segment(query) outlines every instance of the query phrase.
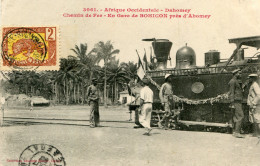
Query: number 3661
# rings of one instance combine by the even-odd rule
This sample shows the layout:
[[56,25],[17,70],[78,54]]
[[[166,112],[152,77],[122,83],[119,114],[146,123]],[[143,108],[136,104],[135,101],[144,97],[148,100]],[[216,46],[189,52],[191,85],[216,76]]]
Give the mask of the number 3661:
[[83,12],[96,12],[96,8],[83,8]]

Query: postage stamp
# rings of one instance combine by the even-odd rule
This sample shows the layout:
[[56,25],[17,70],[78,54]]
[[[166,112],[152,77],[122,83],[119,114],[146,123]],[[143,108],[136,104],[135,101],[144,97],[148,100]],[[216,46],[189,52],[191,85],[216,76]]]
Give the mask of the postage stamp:
[[1,70],[33,70],[35,69],[40,70],[56,70],[59,68],[58,45],[59,47],[58,39],[59,35],[58,34],[58,27],[2,27],[2,43],[1,45],[2,53]]
[[35,144],[27,147],[21,154],[19,160],[19,166],[41,165],[56,166],[65,166],[66,164],[65,160],[62,154],[58,149],[51,145],[45,144]]

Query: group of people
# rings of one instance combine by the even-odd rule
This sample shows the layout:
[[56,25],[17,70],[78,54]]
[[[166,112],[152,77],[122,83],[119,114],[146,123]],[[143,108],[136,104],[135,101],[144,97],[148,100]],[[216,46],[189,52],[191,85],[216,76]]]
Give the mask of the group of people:
[[[239,138],[243,138],[244,136],[240,134],[241,130],[241,126],[244,116],[242,105],[243,97],[243,85],[241,79],[241,70],[237,69],[232,72],[233,76],[229,83],[230,90],[229,91],[229,98],[231,102],[230,108],[234,110],[233,115],[233,136]],[[138,96],[135,96],[138,101],[140,106],[137,113],[138,115],[136,121],[140,127],[145,128],[146,132],[145,131],[144,135],[149,135],[152,130],[151,125],[150,127],[152,109],[153,97],[153,91],[149,87],[150,80],[145,76],[139,83],[141,87],[137,88],[139,92],[134,92],[134,88],[130,94],[134,94],[138,93]],[[260,137],[260,93],[259,78],[257,74],[250,74],[248,78],[249,78],[250,85],[247,103],[250,107],[249,118],[254,125],[254,135]],[[162,119],[158,121],[158,126],[167,129],[169,125],[169,120],[173,113],[172,110],[174,106],[173,97],[173,92],[170,78],[170,74],[165,74],[165,83],[161,87],[159,94],[160,100],[165,112]],[[87,90],[87,97],[90,107],[90,127],[95,127],[99,126],[99,116],[98,103],[99,99],[97,85],[97,80],[93,78],[92,83]],[[164,125],[161,123],[164,122]]]
[[[132,89],[128,89],[130,94],[136,97],[136,98],[135,102],[140,106],[138,109],[136,116],[138,119],[134,120],[137,122],[135,122],[138,126],[133,127],[135,128],[145,128],[146,131],[145,131],[144,135],[149,135],[152,130],[151,125],[150,127],[151,121],[152,108],[153,98],[153,92],[148,85],[150,84],[150,80],[146,77],[144,77],[139,83],[140,87],[136,87]],[[173,94],[171,82],[169,78],[170,74],[166,74],[165,77],[165,82],[162,86],[160,90],[159,96],[162,104],[164,108],[165,113],[162,119],[158,122],[159,127],[162,127],[162,122],[164,121],[165,122],[164,127],[167,128],[169,123],[170,116],[173,115],[171,111],[173,106]]]
[[[143,134],[146,135],[150,135],[151,130],[152,130],[150,125],[151,123],[152,104],[153,100],[153,93],[151,89],[150,89],[148,85],[151,81],[146,77],[144,77],[142,81],[140,81],[141,88],[136,87],[129,90],[132,95],[136,97],[136,104],[140,106],[136,115],[136,117],[140,117],[135,120],[136,126],[133,128],[145,128],[146,130],[147,131]],[[160,101],[162,105],[164,110],[164,114],[161,120],[160,118],[158,124],[159,128],[169,129],[170,124],[169,123],[171,116],[173,116],[174,103],[173,98],[173,92],[170,78],[170,74],[166,74],[164,78],[165,78],[165,82],[163,84],[160,89],[159,95]],[[140,93],[139,95],[138,93],[138,89]]]
[[[139,120],[141,126],[145,128],[146,132],[145,131],[144,135],[149,135],[152,130],[151,126],[150,125],[152,109],[153,97],[153,91],[148,87],[150,80],[146,77],[140,81],[140,86],[142,87],[138,89],[139,93],[138,97],[139,101],[140,108],[141,108],[138,113],[140,115],[136,116],[139,117],[138,122]],[[90,126],[91,128],[98,127],[100,119],[99,114],[99,106],[98,101],[99,103],[99,98],[97,86],[97,79],[92,79],[92,83],[87,89],[87,97],[88,103],[90,106]],[[168,94],[172,94],[172,89],[170,92],[166,89],[169,87],[167,87],[163,90]],[[166,102],[165,103],[166,109],[170,105]],[[166,97],[161,97],[166,99],[168,98]]]
[[[241,80],[241,76],[242,74],[240,69],[237,69],[232,72],[234,77],[230,80],[229,85],[230,89],[229,93],[229,97],[231,102],[230,107],[234,110],[233,117],[233,128],[234,128],[233,132],[233,136],[239,138],[244,138],[244,136],[240,134],[241,130],[241,125],[244,117],[243,106],[242,108],[243,96],[243,85]],[[258,74],[250,74],[248,77],[250,85],[249,92],[247,100],[247,103],[249,107],[249,118],[250,122],[254,124],[254,136],[260,136],[260,128],[259,130],[260,124],[260,93],[259,78]]]
[[[153,98],[153,92],[149,87],[150,80],[146,77],[144,77],[139,83],[140,87],[135,87],[135,89],[132,89],[132,93],[136,98],[138,101],[138,105],[140,105],[139,109],[136,116],[139,119],[136,119],[140,127],[145,128],[146,131],[145,131],[144,135],[149,135],[152,130],[151,125],[150,127],[151,121],[152,108]],[[164,107],[165,113],[163,117],[159,123],[160,126],[162,126],[162,122],[165,121],[165,125],[163,126],[168,126],[169,119],[172,114],[171,111],[173,103],[173,98],[172,100],[173,93],[171,84],[169,78],[170,74],[166,74],[165,77],[165,82],[162,86],[160,92],[160,97],[162,104]],[[98,127],[99,125],[99,116],[98,103],[99,99],[97,87],[97,80],[93,78],[92,83],[88,88],[87,91],[87,99],[90,106],[90,126],[91,128]],[[139,94],[135,96],[136,93],[138,93]]]
[[[142,87],[140,90],[139,98],[140,98],[139,102],[140,106],[139,117],[139,121],[144,128],[145,126],[146,131],[143,135],[149,135],[152,129],[150,125],[152,109],[153,96],[153,92],[149,87],[149,79],[145,77],[140,83]],[[92,83],[87,89],[87,97],[88,103],[90,106],[90,126],[91,128],[98,127],[99,125],[100,118],[99,113],[99,103],[98,105],[99,100],[99,96],[97,86],[97,79],[92,79]]]

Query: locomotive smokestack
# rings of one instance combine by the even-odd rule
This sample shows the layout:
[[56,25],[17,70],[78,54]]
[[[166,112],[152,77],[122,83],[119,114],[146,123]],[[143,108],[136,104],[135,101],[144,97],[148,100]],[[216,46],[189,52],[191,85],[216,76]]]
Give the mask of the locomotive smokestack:
[[154,53],[156,57],[158,65],[157,64],[157,69],[165,69],[167,67],[167,63],[168,57],[169,56],[172,45],[172,42],[166,39],[154,39],[152,43],[153,49],[154,49]]

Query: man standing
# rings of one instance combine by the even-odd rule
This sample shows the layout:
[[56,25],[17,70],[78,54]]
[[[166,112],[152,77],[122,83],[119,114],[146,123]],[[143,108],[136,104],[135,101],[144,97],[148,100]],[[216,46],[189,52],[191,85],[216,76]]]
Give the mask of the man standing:
[[159,94],[160,99],[162,104],[164,108],[165,113],[162,119],[158,122],[158,125],[161,129],[162,125],[162,121],[166,120],[165,121],[165,126],[164,124],[165,129],[168,129],[169,121],[170,116],[172,115],[171,110],[173,106],[173,100],[172,96],[173,96],[172,86],[169,78],[170,74],[166,74],[165,77],[165,82],[161,87]]
[[[130,103],[129,107],[131,108],[131,106],[135,106],[139,105],[140,107],[140,92],[143,87],[140,84],[141,81],[137,82],[137,81],[136,79],[136,83],[132,81],[131,80],[127,86],[128,88],[128,92],[130,96],[134,96],[135,98],[135,100]],[[139,107],[135,107],[135,124],[137,124],[133,127],[136,129],[138,128],[142,128],[144,127],[140,124],[139,119],[139,109],[140,109]],[[132,111],[131,109],[130,111]]]
[[258,75],[256,74],[250,74],[249,76],[252,81],[252,84],[249,90],[248,98],[247,103],[250,107],[250,113],[252,118],[251,121],[254,125],[254,136],[260,137],[260,103],[260,87],[258,83]]
[[237,69],[232,72],[233,73],[233,77],[230,81],[229,84],[230,90],[230,94],[231,108],[235,109],[234,110],[233,120],[234,122],[234,129],[233,136],[238,138],[242,138],[245,137],[240,134],[240,133],[242,121],[244,117],[244,114],[242,108],[242,104],[243,94],[241,76],[241,70]]
[[33,111],[33,105],[34,105],[32,96],[30,94],[30,104],[29,102],[30,107],[30,111]]
[[153,91],[148,87],[149,81],[147,78],[143,78],[142,83],[143,81],[144,87],[141,89],[140,94],[140,105],[141,111],[139,116],[139,120],[143,127],[145,127],[146,131],[144,134],[145,135],[149,135],[152,129],[150,126],[151,118],[152,109],[153,95]]
[[99,125],[100,118],[99,113],[99,96],[97,86],[97,79],[92,79],[92,83],[87,89],[87,99],[88,103],[90,106],[90,126],[91,128],[98,127]]
[[4,126],[3,125],[4,119],[4,110],[5,98],[1,92],[0,99],[0,108],[1,106],[0,110],[1,108],[0,113],[0,127]]

